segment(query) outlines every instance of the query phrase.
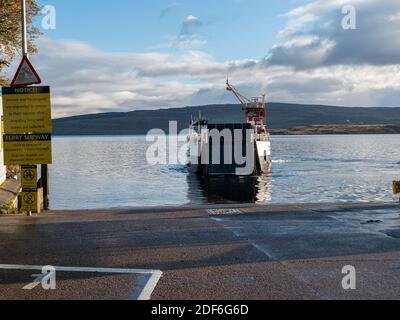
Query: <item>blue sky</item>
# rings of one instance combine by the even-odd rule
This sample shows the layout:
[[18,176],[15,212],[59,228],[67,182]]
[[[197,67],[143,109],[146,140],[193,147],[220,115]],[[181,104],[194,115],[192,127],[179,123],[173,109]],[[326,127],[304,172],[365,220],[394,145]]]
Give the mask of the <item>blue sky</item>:
[[150,1],[136,0],[117,0],[113,2],[101,0],[86,0],[82,1],[74,0],[49,0],[41,2],[53,5],[57,8],[57,30],[49,31],[45,33],[56,39],[73,39],[87,42],[99,49],[111,52],[120,52],[125,51],[138,52],[159,51],[164,52],[172,49],[161,47],[170,39],[181,33],[182,24],[186,17],[193,15],[201,21],[201,25],[190,31],[208,41],[202,48],[220,61],[229,59],[258,58],[263,57],[272,45],[277,41],[276,37],[278,33],[285,25],[285,18],[281,16],[299,1],[265,0],[219,0],[215,1],[195,0],[154,0]]
[[[116,0],[112,2],[100,0],[42,0],[42,4],[53,5],[56,10],[56,30],[45,31],[37,41],[39,52],[30,58],[46,84],[51,85],[54,116],[58,117],[101,112],[115,112],[238,102],[225,88],[226,76],[245,95],[251,97],[266,93],[268,101],[294,103],[370,107],[389,107],[400,106],[400,0],[151,0]],[[19,59],[5,72],[11,79]],[[350,18],[354,27],[346,28],[343,21]],[[36,22],[41,25],[42,15]]]

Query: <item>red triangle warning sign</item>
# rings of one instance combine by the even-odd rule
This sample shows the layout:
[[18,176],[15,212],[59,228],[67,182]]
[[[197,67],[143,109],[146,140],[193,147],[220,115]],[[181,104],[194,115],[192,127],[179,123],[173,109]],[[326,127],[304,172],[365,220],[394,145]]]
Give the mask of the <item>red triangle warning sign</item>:
[[35,84],[40,84],[41,80],[39,76],[32,65],[29,60],[26,56],[24,56],[12,81],[11,86],[14,87],[19,86],[23,86]]

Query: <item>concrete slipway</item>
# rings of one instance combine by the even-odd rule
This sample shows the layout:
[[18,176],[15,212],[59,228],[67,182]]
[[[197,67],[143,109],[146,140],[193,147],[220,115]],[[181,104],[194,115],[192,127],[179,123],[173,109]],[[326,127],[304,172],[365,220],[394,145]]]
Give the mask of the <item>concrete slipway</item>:
[[[400,208],[398,204],[352,204],[335,204],[256,206],[236,206],[189,208],[155,208],[124,210],[73,211],[49,212],[36,217],[12,216],[0,216],[0,299],[230,299],[400,299]],[[30,290],[21,289],[32,283],[32,274],[38,274],[44,265],[56,266],[57,290],[44,290],[40,284]],[[342,270],[347,264],[356,268],[356,290],[344,290],[342,286]]]

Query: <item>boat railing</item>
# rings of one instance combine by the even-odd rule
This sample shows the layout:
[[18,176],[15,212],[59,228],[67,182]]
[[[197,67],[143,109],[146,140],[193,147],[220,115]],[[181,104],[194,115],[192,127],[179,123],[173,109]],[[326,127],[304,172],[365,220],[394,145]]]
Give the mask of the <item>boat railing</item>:
[[270,141],[270,135],[268,134],[255,134],[255,139],[259,141]]

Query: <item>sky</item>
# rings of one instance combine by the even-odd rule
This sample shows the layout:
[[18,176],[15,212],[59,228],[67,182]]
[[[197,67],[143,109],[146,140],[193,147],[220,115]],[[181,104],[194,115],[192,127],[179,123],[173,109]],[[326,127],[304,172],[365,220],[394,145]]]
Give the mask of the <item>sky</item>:
[[[266,93],[269,101],[367,107],[376,106],[399,106],[400,86],[400,1],[396,0],[164,0],[116,0],[112,2],[101,0],[46,0],[39,3],[55,8],[55,30],[44,30],[41,21],[50,16],[43,14],[36,21],[43,34],[37,41],[39,53],[30,58],[46,84],[51,85],[54,115],[60,117],[92,113],[129,111],[141,109],[152,109],[236,102],[235,98],[224,89],[227,76],[243,94],[252,97]],[[351,29],[343,27],[343,20],[352,16],[343,8],[350,4],[355,11]],[[17,65],[17,59],[7,72],[11,77]]]

